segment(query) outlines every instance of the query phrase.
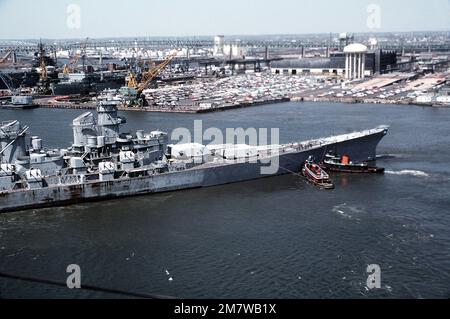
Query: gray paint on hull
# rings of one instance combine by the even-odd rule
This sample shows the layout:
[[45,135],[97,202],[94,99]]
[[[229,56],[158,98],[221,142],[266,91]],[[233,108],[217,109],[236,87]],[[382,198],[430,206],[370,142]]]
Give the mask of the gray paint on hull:
[[346,154],[356,161],[360,161],[375,158],[377,145],[385,134],[381,132],[338,143],[328,145],[305,151],[279,154],[279,169],[277,173],[272,175],[261,175],[261,166],[269,165],[259,162],[253,163],[249,162],[241,163],[209,165],[201,168],[197,167],[183,171],[167,173],[131,179],[127,178],[104,182],[89,182],[85,184],[80,184],[57,186],[32,190],[23,190],[4,193],[0,193],[0,212],[4,212],[35,208],[58,206],[82,202],[103,200],[107,199],[140,195],[193,188],[214,186],[285,174],[292,172],[298,172],[303,162],[312,154],[319,162],[330,149],[342,154]]

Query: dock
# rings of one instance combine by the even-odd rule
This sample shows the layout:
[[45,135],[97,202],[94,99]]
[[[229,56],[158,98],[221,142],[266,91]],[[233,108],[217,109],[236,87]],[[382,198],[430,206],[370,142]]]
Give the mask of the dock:
[[[289,98],[277,98],[279,99],[274,99],[259,101],[238,103],[234,104],[226,103],[217,106],[204,108],[198,105],[194,105],[181,107],[159,107],[155,106],[135,107],[119,106],[117,110],[123,111],[146,112],[178,113],[189,113],[193,114],[198,113],[204,113],[219,112],[227,110],[251,107],[253,107],[270,104],[288,102],[292,100]],[[96,104],[94,102],[82,103],[79,104],[75,103],[50,103],[37,100],[36,108],[37,107],[59,109],[84,109],[91,110],[96,108]]]

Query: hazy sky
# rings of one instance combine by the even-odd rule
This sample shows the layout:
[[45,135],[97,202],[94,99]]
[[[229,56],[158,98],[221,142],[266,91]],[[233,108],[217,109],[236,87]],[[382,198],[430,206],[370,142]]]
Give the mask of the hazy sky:
[[[221,34],[230,35],[326,33],[333,32],[368,32],[438,30],[450,31],[450,0],[267,0],[130,0],[126,1],[112,0],[0,0],[0,38],[6,39],[19,38],[60,38],[144,36],[185,36]],[[78,26],[77,12],[68,10],[70,4],[77,4],[80,10]]]

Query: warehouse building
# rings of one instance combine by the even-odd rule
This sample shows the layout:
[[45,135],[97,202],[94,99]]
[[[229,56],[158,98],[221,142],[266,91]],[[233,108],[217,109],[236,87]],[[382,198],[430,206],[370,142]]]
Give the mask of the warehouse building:
[[[346,52],[331,52],[329,58],[320,57],[297,59],[289,59],[272,62],[271,67],[272,73],[277,74],[302,75],[316,75],[345,76],[346,72]],[[364,56],[364,76],[370,76],[376,74],[383,74],[392,72],[398,70],[397,61],[397,55],[395,51],[375,50],[367,51]]]
[[344,74],[345,68],[333,67],[330,58],[304,58],[302,59],[289,59],[278,61],[272,62],[271,67],[272,73],[276,74],[295,75],[340,75]]

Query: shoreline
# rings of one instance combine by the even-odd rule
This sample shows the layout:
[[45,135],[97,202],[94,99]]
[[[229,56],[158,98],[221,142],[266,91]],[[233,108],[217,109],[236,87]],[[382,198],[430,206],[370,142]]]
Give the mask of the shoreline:
[[[263,101],[248,102],[236,104],[225,104],[222,106],[210,108],[166,108],[146,107],[142,108],[134,107],[117,107],[121,111],[145,112],[168,113],[178,113],[197,114],[219,112],[235,109],[253,107],[270,104],[274,104],[290,102],[337,103],[348,104],[380,104],[403,105],[442,108],[450,108],[450,105],[431,103],[419,103],[409,100],[400,101],[387,99],[385,100],[374,98],[361,98],[335,97],[331,98],[327,97],[318,97],[310,96],[300,97],[288,97]],[[37,102],[33,107],[34,108],[73,109],[90,109],[95,110],[96,104],[91,102],[82,104],[69,103],[57,104],[41,103]],[[8,105],[1,105],[0,109],[13,109]],[[13,108],[16,109],[27,109],[25,108]]]

